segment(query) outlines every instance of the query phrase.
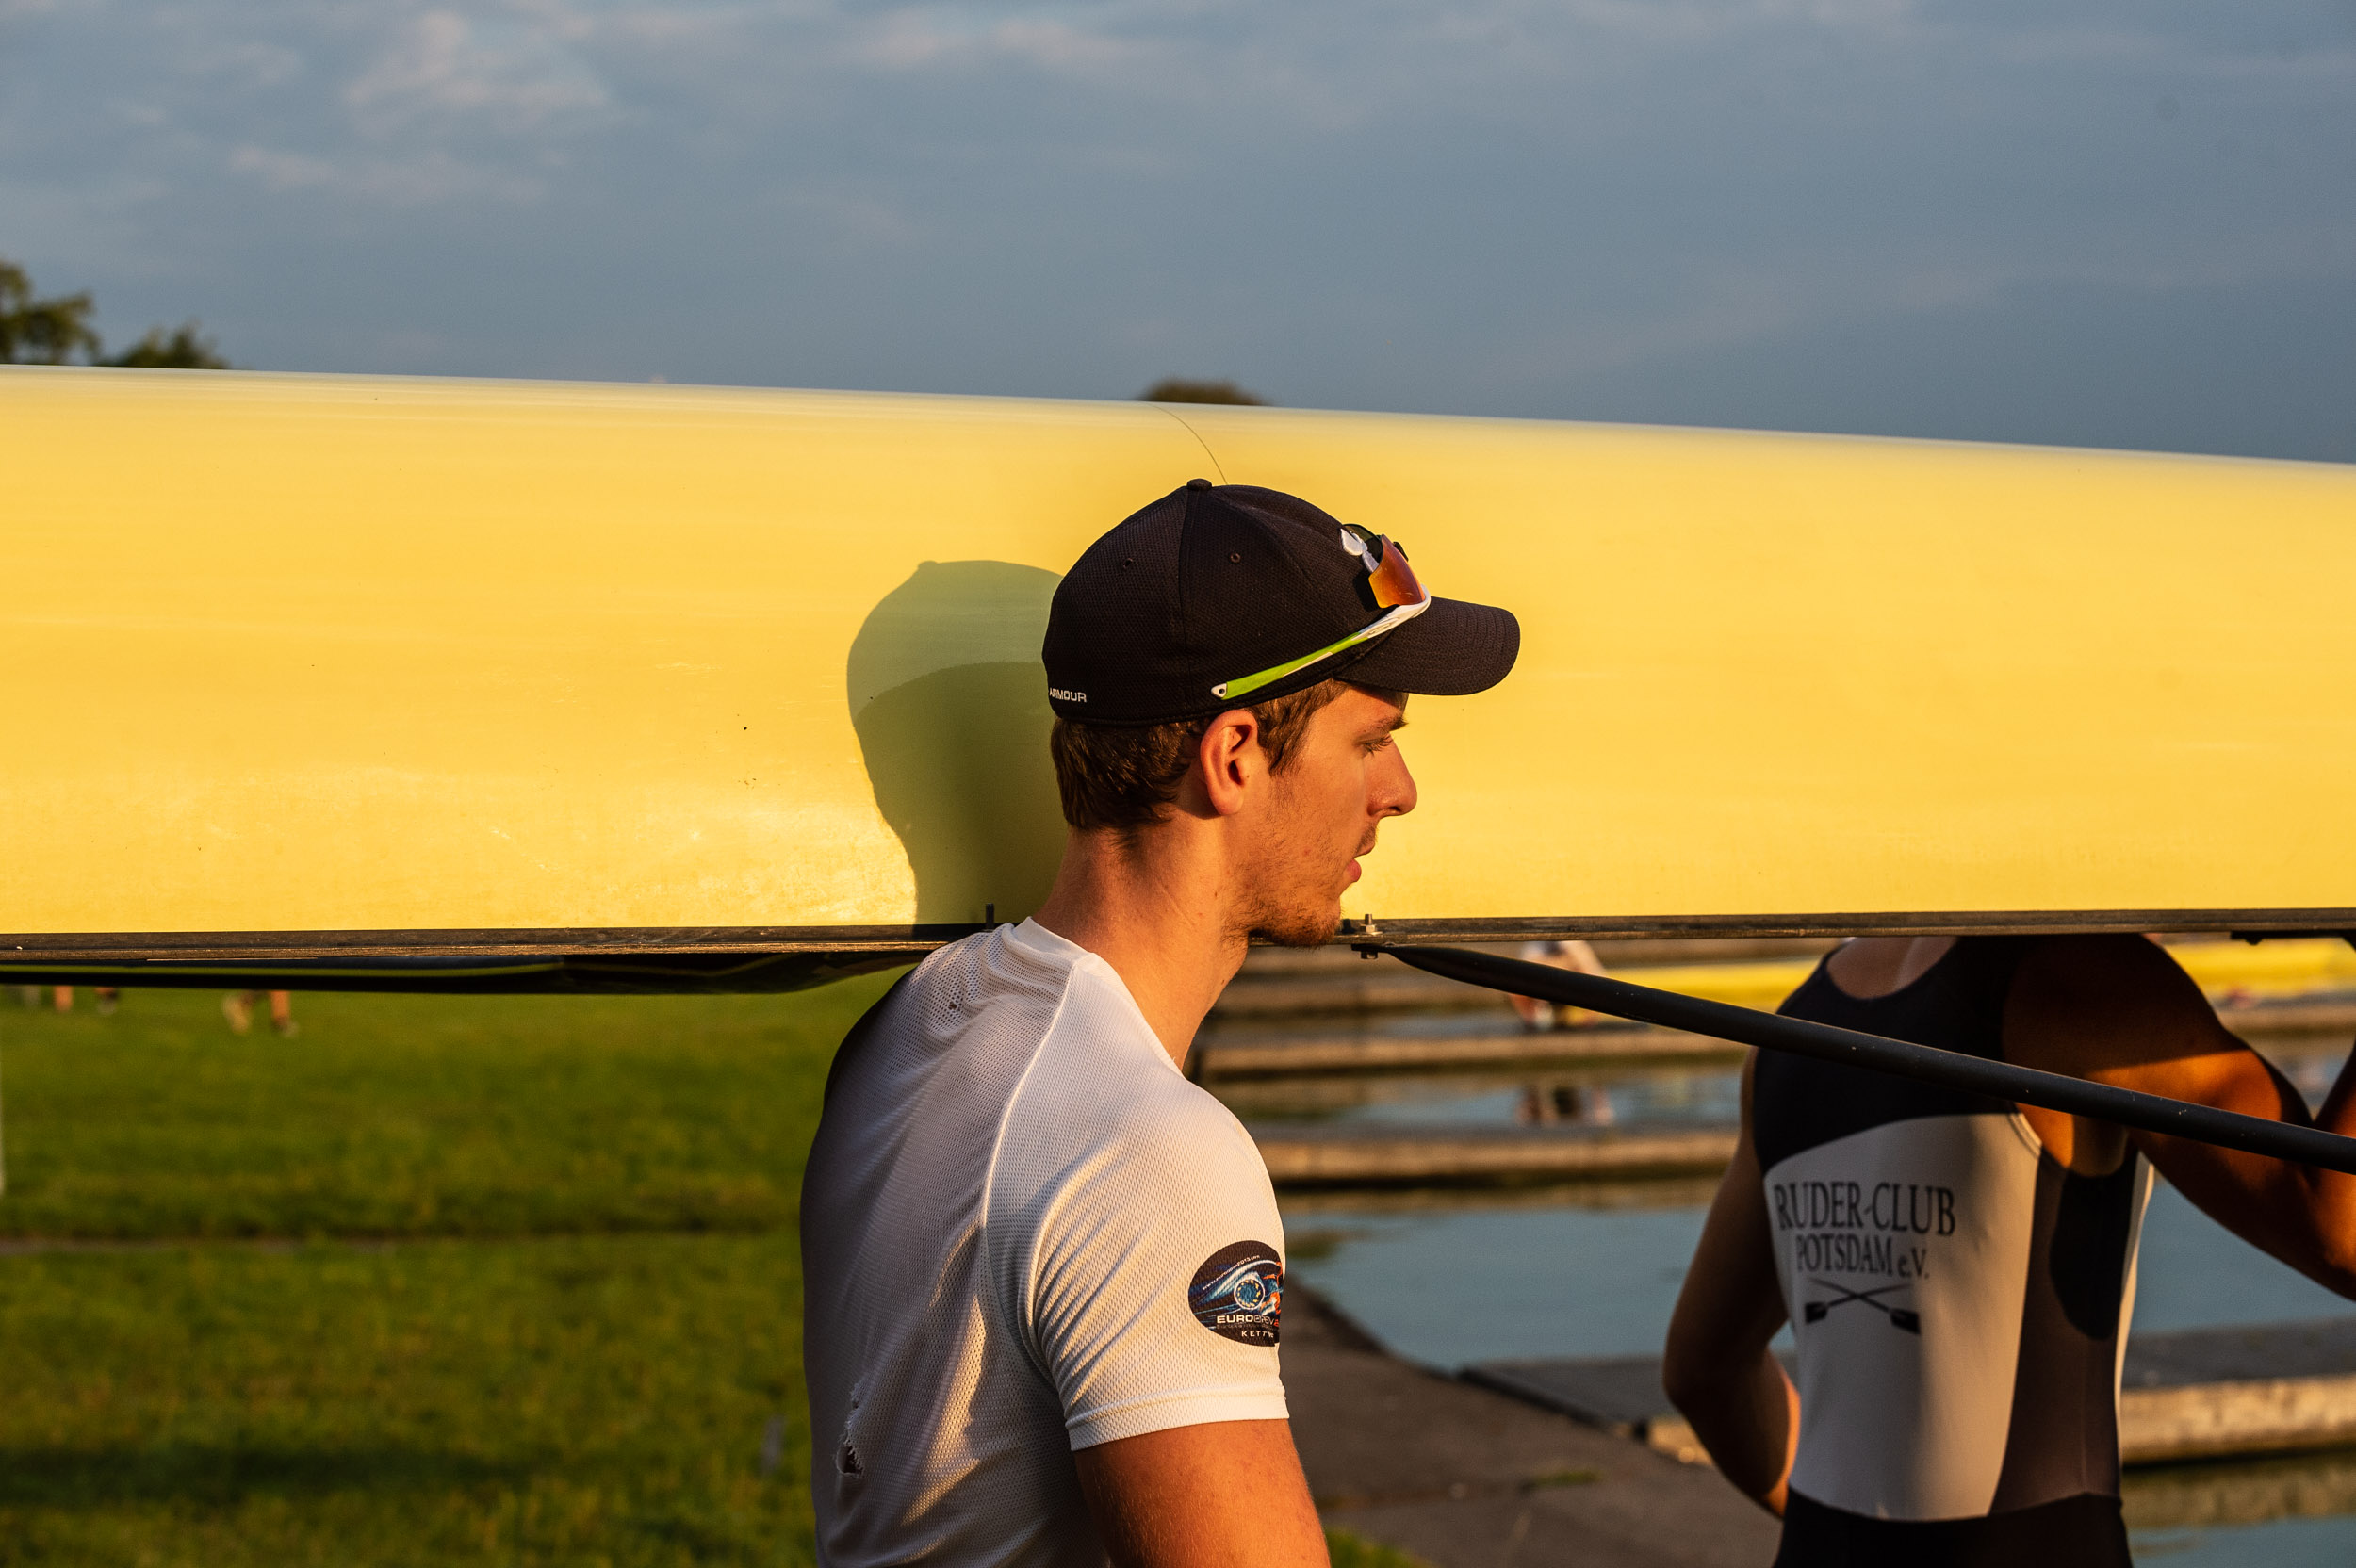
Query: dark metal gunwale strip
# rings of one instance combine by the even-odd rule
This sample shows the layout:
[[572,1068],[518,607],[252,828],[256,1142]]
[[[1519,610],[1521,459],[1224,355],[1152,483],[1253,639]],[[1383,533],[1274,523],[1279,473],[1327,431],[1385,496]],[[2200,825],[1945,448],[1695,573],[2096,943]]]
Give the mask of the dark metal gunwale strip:
[[[0,972],[11,964],[108,964],[457,959],[525,962],[637,957],[927,951],[990,928],[980,924],[589,928],[517,928],[0,934]],[[1428,939],[1450,942],[1495,942],[1567,938],[1605,939],[1897,935],[2016,935],[2151,931],[2327,935],[2356,928],[2356,907],[2279,909],[2158,909],[2048,911],[1879,911],[1689,916],[1543,916],[1345,921],[1333,941]]]

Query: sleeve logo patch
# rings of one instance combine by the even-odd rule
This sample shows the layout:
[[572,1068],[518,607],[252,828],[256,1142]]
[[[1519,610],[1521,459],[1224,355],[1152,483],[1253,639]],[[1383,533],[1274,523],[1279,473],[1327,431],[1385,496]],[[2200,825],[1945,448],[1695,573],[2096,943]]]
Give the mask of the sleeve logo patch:
[[1188,1292],[1188,1305],[1196,1320],[1214,1332],[1243,1344],[1272,1347],[1278,1343],[1284,1270],[1275,1250],[1262,1241],[1241,1241],[1226,1247],[1212,1254],[1197,1270]]

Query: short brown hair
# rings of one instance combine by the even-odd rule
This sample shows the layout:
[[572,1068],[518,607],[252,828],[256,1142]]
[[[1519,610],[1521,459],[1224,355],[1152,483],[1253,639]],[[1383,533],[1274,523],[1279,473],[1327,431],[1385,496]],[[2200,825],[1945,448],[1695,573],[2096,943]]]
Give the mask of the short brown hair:
[[[1050,737],[1063,816],[1076,829],[1133,830],[1158,821],[1175,801],[1210,718],[1134,727],[1117,727],[1056,718]],[[1315,714],[1349,688],[1344,680],[1328,681],[1250,708],[1260,727],[1260,743],[1273,769],[1281,769]]]

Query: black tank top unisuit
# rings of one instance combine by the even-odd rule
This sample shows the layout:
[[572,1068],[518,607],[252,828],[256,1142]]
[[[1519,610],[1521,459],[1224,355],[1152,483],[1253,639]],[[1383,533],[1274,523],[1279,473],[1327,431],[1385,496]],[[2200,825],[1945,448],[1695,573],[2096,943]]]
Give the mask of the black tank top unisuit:
[[[2102,1567],[2130,1561],[2119,1502],[2118,1384],[2149,1171],[2136,1155],[2105,1177],[2074,1176],[2051,1157],[2013,1104],[1847,1066],[1765,1051],[1754,1070],[1753,1124],[1781,1282],[1794,1334],[1802,1422],[1778,1568]],[[1935,967],[1898,992],[1866,1001],[1842,993],[1821,965],[1780,1008],[1784,1014],[1990,1058],[2001,1058],[2004,1005],[2026,939],[1961,939]]]

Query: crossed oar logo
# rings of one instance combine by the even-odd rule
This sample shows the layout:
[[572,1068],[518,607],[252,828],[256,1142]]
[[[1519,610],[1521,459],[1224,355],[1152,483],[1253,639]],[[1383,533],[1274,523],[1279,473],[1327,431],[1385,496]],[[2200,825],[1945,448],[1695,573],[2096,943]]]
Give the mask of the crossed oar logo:
[[1904,1331],[1920,1335],[1921,1322],[1918,1313],[1910,1309],[1891,1306],[1878,1299],[1881,1296],[1909,1287],[1906,1282],[1891,1284],[1868,1291],[1857,1291],[1837,1283],[1811,1277],[1811,1282],[1822,1288],[1840,1293],[1832,1300],[1806,1302],[1804,1306],[1804,1322],[1813,1324],[1823,1321],[1833,1308],[1859,1301],[1883,1313],[1892,1326]]

